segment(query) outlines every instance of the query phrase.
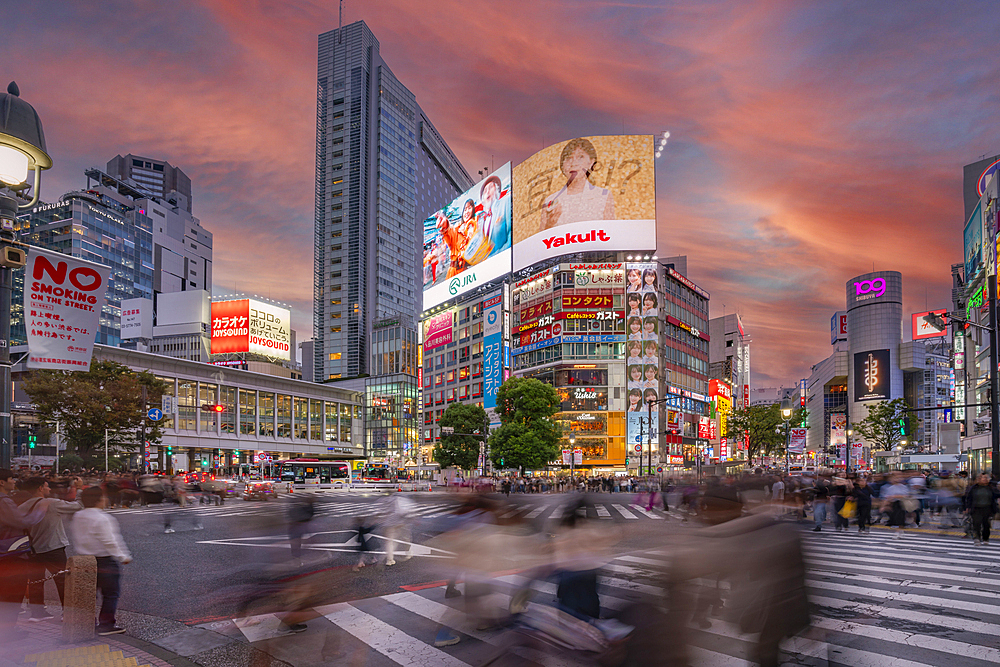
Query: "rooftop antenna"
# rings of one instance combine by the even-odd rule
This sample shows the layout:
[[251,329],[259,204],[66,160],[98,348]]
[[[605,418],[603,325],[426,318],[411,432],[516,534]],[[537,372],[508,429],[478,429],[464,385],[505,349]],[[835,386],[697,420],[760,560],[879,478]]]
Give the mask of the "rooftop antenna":
[[338,44],[342,44],[342,29],[343,7],[343,0],[339,0],[339,7]]

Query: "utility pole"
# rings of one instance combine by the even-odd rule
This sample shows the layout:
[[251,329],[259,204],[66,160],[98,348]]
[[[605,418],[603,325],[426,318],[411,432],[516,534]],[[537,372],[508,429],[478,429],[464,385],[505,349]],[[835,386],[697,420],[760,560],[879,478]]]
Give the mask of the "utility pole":
[[1000,479],[1000,408],[1000,374],[998,374],[998,344],[997,337],[998,327],[997,294],[997,275],[987,275],[989,306],[990,364],[991,410],[991,440],[992,460],[991,471],[993,479]]
[[148,474],[148,468],[146,438],[146,424],[147,416],[146,412],[148,407],[147,402],[147,388],[144,383],[141,388],[142,405],[141,412],[141,437],[140,450],[142,458],[140,468],[143,474]]

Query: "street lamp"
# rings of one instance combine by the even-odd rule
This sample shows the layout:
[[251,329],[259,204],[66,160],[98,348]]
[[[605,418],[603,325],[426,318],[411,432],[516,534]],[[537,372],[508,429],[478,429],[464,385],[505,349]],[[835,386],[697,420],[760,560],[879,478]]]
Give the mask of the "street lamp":
[[[39,200],[41,171],[52,167],[52,160],[46,152],[45,140],[40,119],[32,106],[20,99],[18,86],[13,81],[8,85],[6,94],[0,94],[0,467],[9,468],[11,464],[11,398],[10,334],[12,270],[26,264],[26,246],[16,241],[14,232],[18,210],[33,207]],[[26,204],[20,203],[24,198],[22,193],[31,187],[32,199]],[[33,185],[28,182],[29,171],[34,172]]]
[[793,412],[790,398],[784,397],[781,402],[781,414],[784,421],[785,441],[785,474],[789,474],[789,438],[790,420]]
[[571,481],[574,477],[575,473],[574,474],[575,452],[575,432],[571,434],[569,439],[570,447],[570,457],[571,477]]

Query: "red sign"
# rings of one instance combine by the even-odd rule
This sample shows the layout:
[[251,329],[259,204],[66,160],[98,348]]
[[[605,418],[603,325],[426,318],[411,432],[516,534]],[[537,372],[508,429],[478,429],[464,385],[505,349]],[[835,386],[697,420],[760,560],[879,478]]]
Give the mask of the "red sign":
[[711,437],[710,426],[711,420],[706,417],[700,417],[698,427],[698,437],[702,439],[710,439]]
[[565,309],[609,309],[613,307],[614,299],[612,295],[563,295],[562,307]]
[[562,322],[554,322],[546,326],[533,328],[520,334],[515,346],[520,347],[547,340],[562,335]]
[[545,301],[522,309],[520,313],[520,319],[522,326],[528,322],[536,320],[545,315],[550,315],[552,312],[552,301]]
[[942,316],[947,323],[947,309],[940,309],[942,310],[928,311],[912,314],[912,339],[915,340],[947,336],[947,329],[939,330],[931,325],[922,318],[931,314]]
[[240,300],[213,302],[211,306],[211,354],[248,352],[250,343],[249,330],[250,307],[248,298]]
[[743,388],[743,399],[744,407],[750,407],[749,394],[749,385],[744,383]]
[[709,385],[709,395],[713,397],[720,396],[731,401],[732,399],[732,388],[726,383],[720,380],[712,379]]

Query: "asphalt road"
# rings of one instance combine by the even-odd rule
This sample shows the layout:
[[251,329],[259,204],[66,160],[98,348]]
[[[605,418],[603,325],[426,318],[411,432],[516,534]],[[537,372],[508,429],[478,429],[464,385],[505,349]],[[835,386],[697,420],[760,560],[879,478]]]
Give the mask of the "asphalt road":
[[[288,536],[289,495],[270,501],[227,500],[222,506],[194,504],[181,510],[174,505],[112,510],[135,560],[125,568],[120,608],[191,624],[238,615],[242,586],[271,576],[330,568],[350,568],[358,562],[356,528],[361,518],[373,529],[369,544],[377,564],[339,579],[340,584],[324,602],[331,603],[397,593],[401,586],[418,586],[447,576],[442,552],[426,545],[460,501],[459,495],[450,493],[407,493],[403,496],[415,504],[414,517],[409,522],[412,559],[398,561],[394,567],[384,567],[385,532],[376,514],[387,493],[338,492],[319,496],[316,515],[307,525],[301,560],[293,561]],[[590,517],[618,527],[623,532],[617,548],[623,553],[661,543],[665,531],[682,525],[659,510],[648,512],[630,505],[631,494],[591,495],[596,502]],[[559,520],[563,506],[578,497],[563,494],[513,495],[506,501],[523,522],[543,527]],[[164,533],[167,520],[175,533]]]

